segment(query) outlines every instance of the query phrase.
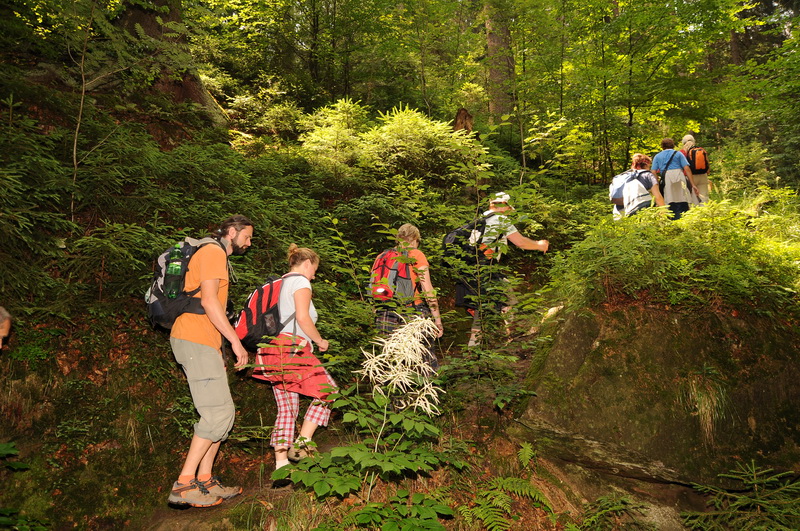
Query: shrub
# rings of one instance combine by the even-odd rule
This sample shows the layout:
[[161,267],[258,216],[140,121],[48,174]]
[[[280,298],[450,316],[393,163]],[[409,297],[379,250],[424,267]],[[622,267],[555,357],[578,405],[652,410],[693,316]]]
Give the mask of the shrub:
[[780,310],[792,312],[797,311],[798,255],[800,248],[792,241],[775,241],[766,229],[768,221],[753,223],[754,217],[729,202],[711,202],[704,207],[693,209],[677,221],[671,221],[658,209],[648,209],[635,217],[616,222],[605,220],[589,233],[586,239],[558,258],[552,271],[553,283],[557,293],[572,305],[595,305],[623,297],[642,298],[670,304],[744,305],[758,306],[766,310]]
[[479,164],[484,154],[484,149],[473,140],[471,136],[462,131],[453,132],[449,124],[431,120],[418,111],[407,108],[396,108],[380,117],[381,125],[361,135],[363,154],[359,162],[361,166],[376,172],[383,177],[401,175],[424,178],[427,184],[442,187],[447,187],[459,181],[460,173],[455,166],[459,163]]

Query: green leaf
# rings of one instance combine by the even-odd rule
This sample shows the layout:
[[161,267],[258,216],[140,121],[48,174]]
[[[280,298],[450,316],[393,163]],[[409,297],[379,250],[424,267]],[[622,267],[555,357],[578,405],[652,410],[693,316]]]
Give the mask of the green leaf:
[[330,492],[331,488],[330,484],[325,481],[319,481],[313,484],[313,488],[317,497],[321,497]]

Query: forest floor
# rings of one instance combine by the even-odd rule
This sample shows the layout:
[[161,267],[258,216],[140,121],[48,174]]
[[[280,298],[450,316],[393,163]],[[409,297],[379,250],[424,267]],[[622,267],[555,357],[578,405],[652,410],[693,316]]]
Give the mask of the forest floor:
[[[645,526],[636,528],[682,531],[680,512],[684,510],[702,510],[704,503],[702,498],[690,489],[677,485],[644,482],[610,475],[538,454],[534,471],[529,477],[532,484],[543,493],[554,511],[549,513],[533,502],[516,497],[512,512],[517,518],[511,522],[511,530],[563,530],[568,522],[579,522],[586,511],[597,510],[590,505],[598,499],[618,499],[624,495],[635,500],[637,509],[617,518],[617,524],[634,521]],[[352,499],[329,500],[320,504],[314,501],[313,494],[297,492],[291,486],[278,489],[271,488],[272,482],[269,476],[274,468],[274,459],[270,450],[263,455],[222,456],[226,469],[222,480],[243,485],[243,494],[212,508],[176,508],[166,504],[167,486],[163,487],[165,503],[141,524],[141,528],[156,531],[222,531],[241,529],[260,529],[280,531],[291,529],[311,529],[326,521],[333,521],[338,510],[357,501]],[[448,418],[447,433],[471,442],[481,455],[471,472],[476,477],[500,476],[514,468],[520,443],[510,440],[503,427],[514,421],[510,412],[497,410],[486,404],[475,401],[465,410]],[[450,475],[437,472],[414,483],[423,490],[449,488]],[[317,437],[320,451],[328,451],[341,443],[339,433],[334,424],[331,429],[320,430]],[[530,360],[522,358],[513,367],[521,382],[529,367]],[[447,529],[478,529],[453,519],[442,521]],[[295,520],[304,520],[305,524],[287,526],[285,514],[296,514]],[[469,499],[457,501],[468,504]]]

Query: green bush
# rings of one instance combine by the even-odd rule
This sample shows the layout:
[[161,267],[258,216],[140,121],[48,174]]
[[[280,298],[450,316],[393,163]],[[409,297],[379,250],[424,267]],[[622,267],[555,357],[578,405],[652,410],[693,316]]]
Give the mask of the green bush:
[[381,125],[361,135],[362,153],[359,164],[382,177],[401,175],[409,178],[422,177],[428,185],[446,188],[460,181],[461,175],[457,168],[458,163],[478,163],[484,158],[484,149],[463,131],[453,132],[449,124],[433,121],[420,112],[407,108],[396,108],[380,117]]
[[[785,227],[769,230],[769,220],[747,212],[729,202],[711,202],[704,207],[693,209],[677,221],[672,221],[658,209],[648,209],[636,216],[617,222],[605,220],[589,233],[586,239],[558,258],[552,271],[553,285],[558,296],[575,305],[593,305],[628,298],[635,298],[670,304],[750,306],[766,310],[797,311],[798,263],[800,248],[795,241],[773,239],[786,231]],[[790,217],[795,225],[799,221],[795,211]]]

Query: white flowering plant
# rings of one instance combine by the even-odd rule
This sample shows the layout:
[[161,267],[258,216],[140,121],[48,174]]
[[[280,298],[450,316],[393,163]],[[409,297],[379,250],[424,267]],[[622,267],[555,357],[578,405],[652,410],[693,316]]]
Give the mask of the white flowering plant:
[[[273,474],[273,479],[289,477],[294,483],[312,489],[318,497],[357,495],[369,504],[351,516],[354,521],[365,518],[406,522],[411,515],[394,514],[401,503],[387,503],[376,509],[376,503],[368,503],[376,481],[398,483],[407,478],[429,473],[447,462],[444,454],[434,448],[441,433],[433,418],[439,414],[439,395],[445,392],[434,383],[436,373],[431,364],[427,344],[437,331],[430,319],[412,318],[386,338],[376,339],[372,351],[364,350],[365,359],[358,373],[371,387],[371,393],[359,394],[359,385],[353,385],[334,396],[333,408],[342,412],[342,422],[354,426],[355,443],[304,459],[295,465],[283,467]],[[450,508],[419,493],[409,494],[414,499],[425,498],[418,503],[428,509],[415,516],[421,529],[440,529],[439,517],[453,515]]]

